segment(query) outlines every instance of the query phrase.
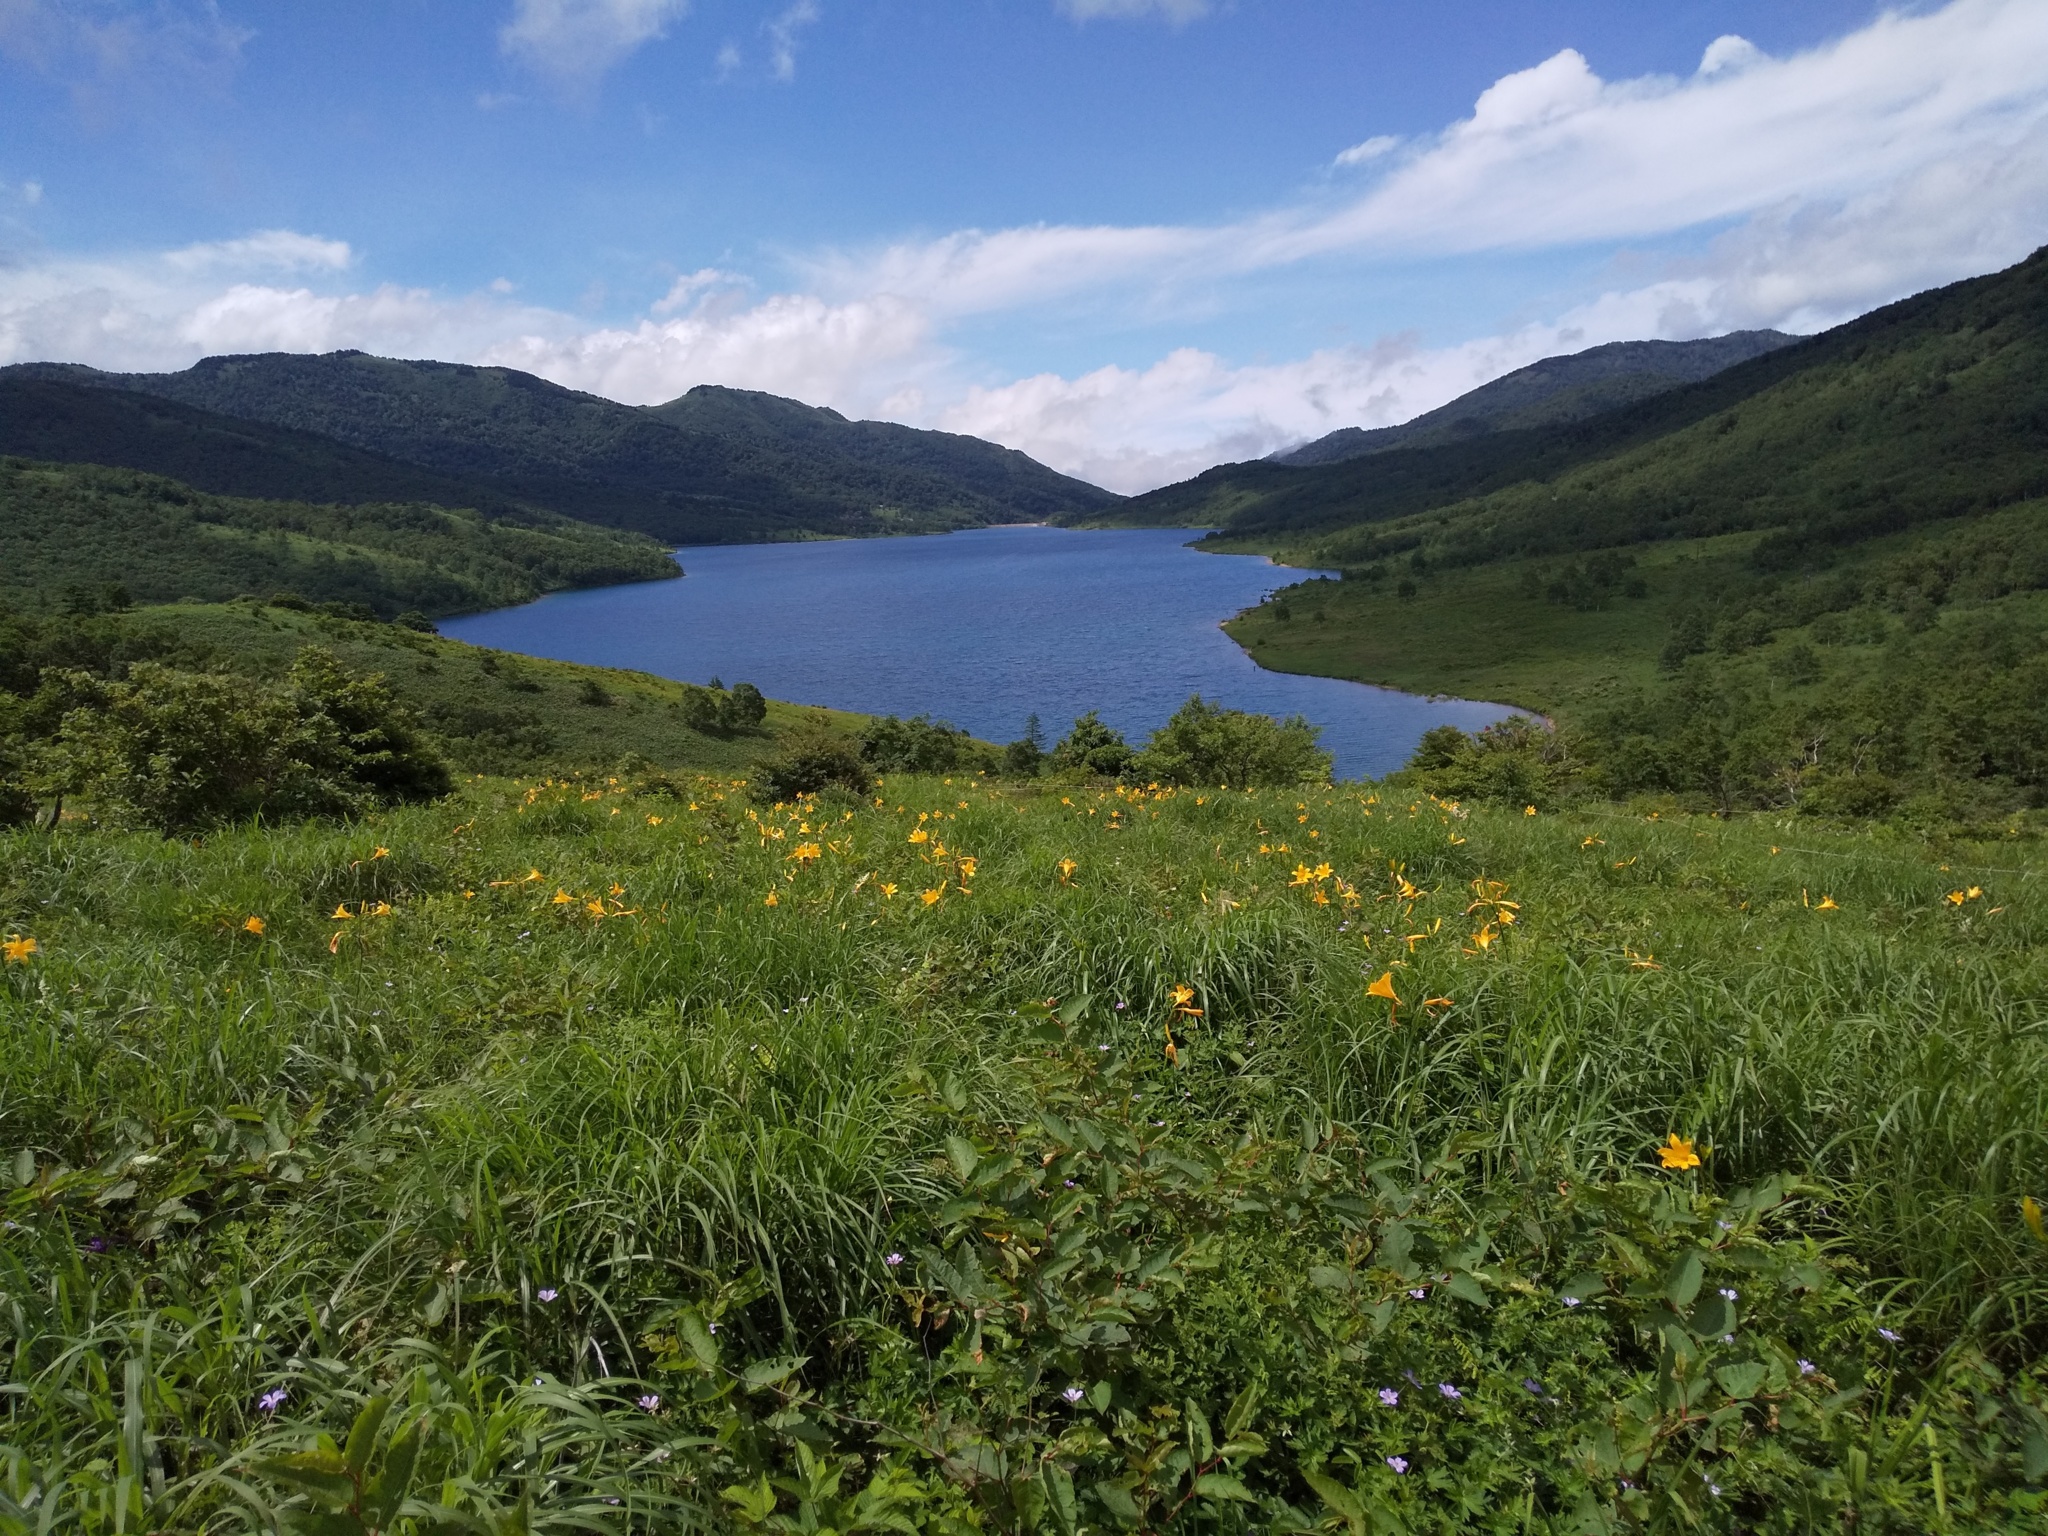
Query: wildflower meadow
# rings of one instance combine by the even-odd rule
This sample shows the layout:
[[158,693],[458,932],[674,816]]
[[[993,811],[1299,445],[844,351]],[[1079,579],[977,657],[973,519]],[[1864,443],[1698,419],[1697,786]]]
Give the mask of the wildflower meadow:
[[1803,821],[1459,804],[1408,788],[1179,789],[912,776],[768,805],[738,776],[460,781],[448,799],[333,823],[225,829],[200,838],[23,828],[0,840],[1,1531],[1597,1532],[2039,1530],[2047,1519],[2048,1075],[2039,857],[2028,841],[1942,848]]

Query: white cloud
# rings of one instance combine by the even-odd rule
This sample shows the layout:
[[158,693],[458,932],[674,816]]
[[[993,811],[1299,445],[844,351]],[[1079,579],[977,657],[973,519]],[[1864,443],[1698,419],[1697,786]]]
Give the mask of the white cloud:
[[1211,7],[1208,0],[1057,0],[1058,8],[1077,20],[1084,21],[1100,18],[1128,18],[1159,14],[1178,26],[1207,14]]
[[797,0],[765,25],[769,39],[772,71],[777,79],[785,82],[794,80],[797,42],[800,32],[820,19],[821,12],[816,0]]
[[502,49],[568,89],[585,89],[644,44],[663,36],[667,25],[687,12],[688,0],[515,0],[514,15],[499,32]]
[[344,270],[355,260],[348,242],[325,239],[275,228],[238,239],[197,244],[167,253],[163,259],[170,267],[187,273],[229,269]]
[[1376,135],[1337,154],[1333,163],[1341,168],[1365,164],[1381,158],[1398,147],[1403,142],[1399,137],[1390,135]]
[[243,48],[255,33],[224,21],[214,0],[157,0],[147,4],[129,0],[0,0],[0,56],[67,85],[79,110],[95,120],[161,108],[169,97],[180,96],[195,87],[218,88],[238,65]]
[[[1040,227],[954,233],[860,253],[822,252],[793,264],[794,289],[757,296],[748,276],[712,266],[680,276],[643,317],[611,325],[512,300],[508,284],[457,297],[389,285],[357,292],[347,243],[278,229],[166,253],[0,266],[0,362],[52,357],[121,368],[182,367],[208,351],[341,348],[512,365],[616,399],[647,404],[714,381],[991,437],[1116,489],[1136,490],[1349,425],[1392,425],[1541,356],[1625,338],[1695,336],[1751,326],[1816,329],[1907,293],[2011,263],[2048,237],[2048,9],[2030,0],[1960,0],[1939,14],[1883,18],[1839,43],[1782,61],[1718,40],[1690,78],[1603,82],[1571,51],[1495,83],[1461,122],[1366,161],[1371,179],[1228,226]],[[1363,273],[1377,260],[1675,234],[1722,225],[1723,233],[1683,258],[1631,258],[1603,293],[1497,335],[1427,347],[1414,335],[1251,366],[1183,346],[1146,365],[1004,379],[956,352],[948,334],[964,317],[1011,314],[1021,328],[1046,303],[1095,304],[1108,323],[1167,318],[1223,293],[1241,273],[1342,257]]]

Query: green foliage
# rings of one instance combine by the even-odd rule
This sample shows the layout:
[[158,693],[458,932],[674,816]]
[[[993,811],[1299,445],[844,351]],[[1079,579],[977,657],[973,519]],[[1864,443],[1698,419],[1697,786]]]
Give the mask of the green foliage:
[[1135,780],[1178,785],[1275,786],[1328,783],[1333,759],[1317,745],[1320,729],[1298,715],[1282,720],[1213,705],[1194,695],[1154,733],[1126,770]]
[[1075,772],[1102,777],[1117,777],[1128,769],[1135,755],[1120,733],[1099,720],[1097,712],[1091,710],[1075,720],[1071,729],[1053,748],[1049,756],[1050,768],[1056,772]]
[[473,511],[418,504],[327,505],[234,499],[197,492],[176,482],[125,470],[0,459],[0,597],[21,603],[68,591],[89,594],[93,612],[117,608],[102,596],[116,585],[134,601],[221,600],[283,588],[320,601],[343,601],[386,616],[408,610],[442,614],[518,603],[560,588],[666,578],[680,573],[671,555],[650,541],[539,512],[490,519]]
[[777,754],[755,765],[751,786],[756,798],[767,804],[790,802],[834,788],[863,796],[872,790],[873,780],[863,743],[857,743],[821,722],[787,734]]
[[[450,800],[336,822],[220,829],[198,843],[63,827],[0,834],[0,934],[35,937],[0,978],[0,1340],[0,1530],[326,1530],[1036,1530],[1537,1532],[2033,1529],[2048,1508],[2048,1386],[2038,1366],[2048,1255],[2021,1199],[2045,1190],[2040,896],[2031,841],[1941,849],[1756,820],[1501,812],[1365,788],[1213,792],[893,780],[885,807],[834,796],[763,809],[723,776],[465,783]],[[1656,1166],[1672,1133],[1696,1147],[1697,1170]]]
[[982,764],[983,756],[973,738],[967,732],[942,721],[934,721],[926,714],[904,719],[889,715],[871,720],[861,731],[860,756],[875,772],[938,774]]
[[237,677],[181,672],[151,661],[133,665],[125,681],[109,683],[80,672],[58,674],[43,684],[62,694],[66,707],[54,740],[42,753],[37,778],[47,795],[87,800],[108,822],[176,833],[262,816],[270,819],[360,814],[375,807],[437,797],[449,788],[447,769],[420,740],[378,677],[351,677],[329,653],[310,647],[300,654],[284,687],[262,690]]
[[[212,488],[244,495],[301,497],[310,491],[283,489],[309,477],[334,481],[337,500],[429,499],[454,505],[516,504],[653,535],[669,544],[930,531],[1085,513],[1113,505],[1119,498],[977,438],[846,420],[834,412],[750,392],[704,386],[662,406],[640,409],[573,391],[514,370],[340,354],[210,357],[180,374],[111,374],[74,366],[31,364],[0,371],[0,390],[53,383],[73,391],[126,392],[191,408],[180,416],[143,407],[42,402],[53,422],[16,435],[58,458],[125,450],[140,467],[174,473],[189,466]],[[444,493],[380,488],[415,481],[459,486]]]

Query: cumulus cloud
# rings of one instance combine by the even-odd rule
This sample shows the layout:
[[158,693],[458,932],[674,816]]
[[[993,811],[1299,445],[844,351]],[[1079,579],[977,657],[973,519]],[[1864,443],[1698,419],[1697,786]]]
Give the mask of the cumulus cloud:
[[1100,18],[1127,18],[1160,15],[1178,26],[1207,14],[1211,8],[1209,0],[1057,0],[1059,9],[1077,20],[1084,21]]
[[1381,158],[1400,146],[1402,140],[1394,135],[1377,135],[1341,151],[1335,158],[1334,164],[1340,168],[1366,164]]
[[585,89],[644,44],[663,36],[667,25],[687,12],[688,0],[515,0],[513,16],[500,31],[501,49],[568,89]]
[[[1216,226],[1030,226],[814,254],[792,262],[785,291],[761,292],[747,275],[709,266],[682,276],[643,315],[608,325],[512,299],[507,285],[458,297],[387,285],[359,292],[356,255],[344,242],[278,229],[155,255],[0,266],[0,362],[53,357],[127,368],[180,367],[209,351],[342,348],[510,365],[620,400],[649,404],[713,381],[990,437],[1115,489],[1136,490],[1350,425],[1393,425],[1538,357],[1626,338],[1687,338],[1750,326],[1817,329],[1904,294],[2014,262],[2048,236],[2048,11],[2033,0],[1960,0],[1933,15],[1886,16],[1840,42],[1781,60],[1724,37],[1688,77],[1605,82],[1571,50],[1498,81],[1441,133],[1353,157],[1360,176],[1236,224]],[[1603,291],[1492,335],[1430,346],[1411,334],[1252,366],[1183,346],[1146,365],[1003,378],[958,352],[951,335],[969,318],[1091,303],[1108,323],[1169,319],[1200,301],[1227,304],[1231,279],[1300,262],[1416,260],[1445,252],[1563,246],[1715,229],[1722,232],[1680,256],[1630,258]]]

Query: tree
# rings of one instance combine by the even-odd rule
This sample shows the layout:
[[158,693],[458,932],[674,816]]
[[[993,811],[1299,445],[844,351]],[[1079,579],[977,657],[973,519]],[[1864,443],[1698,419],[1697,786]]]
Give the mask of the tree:
[[1332,755],[1318,747],[1319,729],[1298,714],[1281,721],[1266,715],[1227,709],[1194,695],[1156,732],[1130,766],[1130,773],[1144,780],[1183,785],[1287,785],[1328,782],[1333,764]]
[[927,714],[904,719],[891,715],[871,720],[860,734],[860,756],[871,769],[884,773],[944,773],[963,765],[971,757],[972,739],[967,732],[944,721],[933,721]]
[[766,803],[786,802],[836,786],[864,795],[872,788],[872,778],[859,746],[820,721],[807,721],[789,734],[777,755],[755,765],[751,789],[755,797]]

